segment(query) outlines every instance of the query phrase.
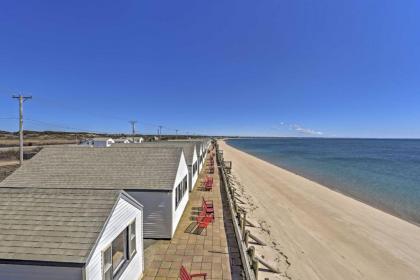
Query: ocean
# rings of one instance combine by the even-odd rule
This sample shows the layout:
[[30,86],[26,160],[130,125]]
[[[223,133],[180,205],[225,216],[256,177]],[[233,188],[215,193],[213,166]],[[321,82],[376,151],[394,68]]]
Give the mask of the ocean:
[[315,138],[253,138],[251,139],[231,139],[226,142],[232,146],[278,166],[293,172],[380,209],[411,222],[420,225],[420,140],[380,139],[337,139]]

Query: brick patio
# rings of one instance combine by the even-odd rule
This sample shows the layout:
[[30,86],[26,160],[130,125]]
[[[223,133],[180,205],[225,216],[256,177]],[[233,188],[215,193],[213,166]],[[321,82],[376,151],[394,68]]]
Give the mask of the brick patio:
[[[153,243],[145,249],[145,270],[143,279],[150,280],[177,279],[181,265],[184,265],[189,272],[194,273],[207,272],[207,279],[242,279],[241,272],[241,263],[240,256],[235,238],[232,222],[228,209],[222,198],[226,195],[223,189],[220,188],[218,169],[215,167],[215,173],[209,176],[214,176],[214,184],[213,191],[204,191],[201,186],[201,180],[206,176],[206,163],[191,194],[190,192],[190,199],[172,240],[160,240]],[[213,200],[215,212],[215,221],[205,230],[200,235],[194,230],[196,225],[195,218],[199,211],[201,206],[202,197]]]

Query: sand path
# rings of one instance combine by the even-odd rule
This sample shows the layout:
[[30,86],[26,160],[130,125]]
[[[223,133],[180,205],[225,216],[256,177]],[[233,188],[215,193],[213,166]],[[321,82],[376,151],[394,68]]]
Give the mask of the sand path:
[[233,161],[233,174],[244,191],[243,197],[256,206],[251,212],[251,219],[258,221],[269,231],[269,237],[275,242],[284,275],[291,279],[329,279],[333,280],[344,279],[420,279],[420,227],[414,225],[341,194],[331,190],[321,185],[254,157],[219,141],[220,147],[224,152],[224,159]]

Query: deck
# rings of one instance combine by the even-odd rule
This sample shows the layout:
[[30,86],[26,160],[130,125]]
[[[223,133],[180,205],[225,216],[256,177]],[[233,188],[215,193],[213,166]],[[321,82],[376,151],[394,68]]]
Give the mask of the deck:
[[[214,186],[212,191],[204,191],[201,186],[201,180],[206,176],[206,163],[201,172],[194,189],[190,194],[190,198],[174,236],[171,240],[159,240],[148,246],[145,250],[145,263],[144,280],[150,280],[177,279],[181,265],[184,265],[190,273],[198,273],[203,272],[207,273],[207,279],[242,279],[241,272],[241,261],[234,232],[232,221],[224,198],[226,194],[223,188],[220,188],[220,180],[218,170],[216,167],[214,174],[209,175],[214,177]],[[204,231],[198,234],[195,230],[195,217],[200,209],[202,198],[213,200],[215,212],[215,221]]]

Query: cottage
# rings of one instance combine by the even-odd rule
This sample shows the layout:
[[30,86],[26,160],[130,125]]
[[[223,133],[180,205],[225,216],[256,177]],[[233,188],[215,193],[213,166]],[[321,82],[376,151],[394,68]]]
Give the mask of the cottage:
[[111,145],[115,143],[118,144],[116,143],[121,144],[126,144],[130,143],[130,140],[126,138],[116,138],[118,139],[114,139],[114,143],[110,143]]
[[196,145],[197,154],[199,165],[199,170],[201,170],[204,164],[204,161],[208,147],[205,140],[201,139],[189,139],[187,140],[171,140],[170,142],[190,143],[192,143]]
[[116,190],[54,189],[47,189],[5,188],[3,183],[0,192],[0,279],[15,280],[91,280],[124,279],[129,280],[142,278],[144,268],[142,222],[143,217],[142,206],[125,192]]
[[115,144],[111,147],[131,147],[134,145],[140,147],[152,147],[159,148],[157,147],[176,148],[181,148],[183,149],[189,173],[189,190],[192,191],[194,187],[198,177],[199,169],[197,146],[193,143],[187,142],[165,141],[158,142],[147,142],[140,144],[131,144],[127,145],[121,144]]
[[87,141],[87,143],[88,145],[96,147],[109,147],[116,142],[111,138],[94,138]]
[[62,147],[46,147],[35,156],[2,182],[0,186],[6,186],[10,188],[24,186],[28,188],[56,188],[67,189],[124,190],[138,202],[144,206],[144,238],[172,238],[189,198],[188,185],[188,169],[182,148],[166,148],[162,147],[156,148],[147,147],[141,148],[136,145],[132,147],[112,148],[106,149],[102,148]]
[[135,137],[134,140],[133,144],[134,143],[143,143],[144,142],[144,138],[142,137]]

